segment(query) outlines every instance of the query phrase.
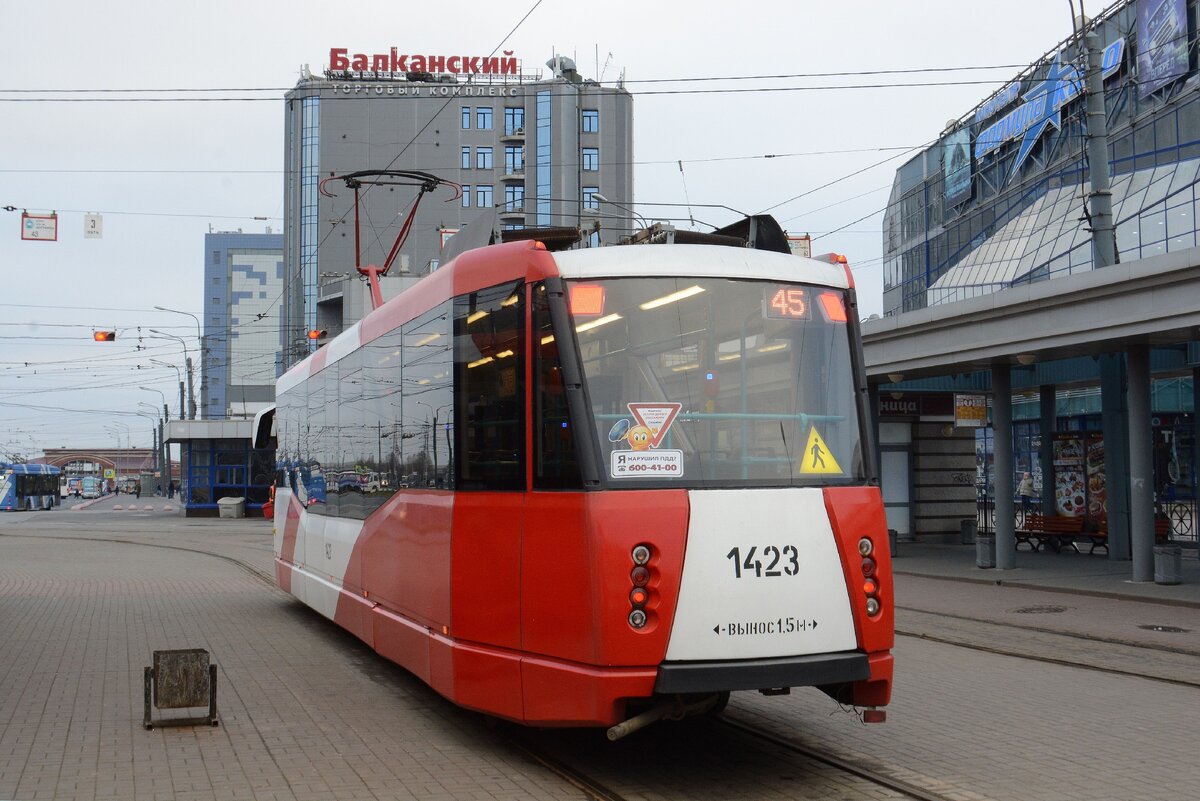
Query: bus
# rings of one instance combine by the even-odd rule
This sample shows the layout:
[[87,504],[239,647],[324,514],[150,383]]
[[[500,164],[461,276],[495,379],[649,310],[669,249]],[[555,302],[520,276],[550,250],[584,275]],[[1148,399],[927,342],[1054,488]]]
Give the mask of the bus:
[[51,509],[59,503],[59,484],[60,468],[52,465],[33,463],[8,463],[0,462],[0,510],[26,511],[45,510]]
[[82,499],[92,499],[99,498],[101,494],[102,479],[94,476],[83,476],[80,482],[80,490],[79,494]]
[[[779,695],[810,686],[861,710],[864,722],[883,722],[891,691],[893,624],[890,552],[875,463],[853,281],[844,260],[817,260],[729,243],[718,244],[636,244],[552,252],[536,239],[467,250],[343,332],[278,379],[274,425],[278,443],[274,554],[278,585],[459,705],[532,726],[605,726],[613,740],[657,719],[719,711],[734,690]],[[366,470],[380,475],[379,482],[324,481]]]

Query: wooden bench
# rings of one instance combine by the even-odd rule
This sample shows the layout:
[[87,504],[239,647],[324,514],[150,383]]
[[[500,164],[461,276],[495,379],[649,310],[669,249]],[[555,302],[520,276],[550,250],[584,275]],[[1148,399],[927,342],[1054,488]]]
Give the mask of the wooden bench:
[[1030,546],[1031,551],[1039,552],[1044,545],[1059,553],[1065,545],[1079,554],[1074,538],[1083,534],[1083,518],[1031,513],[1026,516],[1023,526],[1015,531],[1016,546],[1018,550],[1022,543]]
[[[1100,522],[1097,530],[1084,533],[1091,543],[1089,554],[1093,554],[1097,548],[1104,548],[1106,555],[1108,551],[1107,541],[1108,533],[1107,518],[1103,518]],[[1159,544],[1165,543],[1169,540],[1170,532],[1170,520],[1165,516],[1156,516],[1154,523],[1155,542]]]

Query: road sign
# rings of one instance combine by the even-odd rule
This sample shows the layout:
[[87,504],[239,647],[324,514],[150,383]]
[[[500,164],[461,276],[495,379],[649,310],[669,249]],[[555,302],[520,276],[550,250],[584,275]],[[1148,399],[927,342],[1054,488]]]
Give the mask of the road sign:
[[46,215],[31,214],[23,211],[21,237],[23,241],[57,241],[57,215],[53,213]]
[[102,238],[103,223],[102,216],[98,213],[87,213],[84,217],[84,239],[97,239]]

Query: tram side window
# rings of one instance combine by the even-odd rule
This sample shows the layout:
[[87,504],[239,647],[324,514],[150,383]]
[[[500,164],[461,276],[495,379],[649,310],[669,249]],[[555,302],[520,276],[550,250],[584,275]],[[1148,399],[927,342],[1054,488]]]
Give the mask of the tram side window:
[[370,441],[368,457],[369,468],[362,500],[364,518],[387,501],[400,487],[402,480],[400,476],[401,431],[400,424],[401,392],[401,333],[398,329],[377,339],[365,346],[363,354],[362,382],[363,394],[363,429]]
[[287,488],[295,492],[297,488],[297,470],[300,446],[299,429],[304,407],[298,387],[294,387],[277,398],[276,420],[277,440],[276,467],[276,484],[279,489]]
[[407,487],[433,489],[451,489],[454,485],[454,450],[452,440],[454,415],[453,376],[453,355],[451,329],[451,303],[447,302],[403,326],[403,389],[398,421],[400,435],[400,467]]
[[364,429],[362,366],[363,352],[359,350],[350,353],[337,362],[339,377],[337,385],[337,444],[334,464],[337,476],[336,483],[331,483],[329,489],[332,493],[336,487],[338,516],[357,519],[364,518],[363,494],[369,469],[367,450],[369,444],[372,457],[375,451],[374,442],[368,442],[369,435]]
[[[325,369],[308,379],[306,383],[307,397],[307,418],[303,421],[301,433],[302,453],[300,468],[300,477],[302,501],[309,511],[320,514],[329,513],[328,505],[327,480],[325,469],[328,464],[328,454],[332,449],[329,445],[331,432],[327,425],[328,410],[325,388],[334,365]],[[336,408],[332,419],[336,423]]]
[[535,386],[531,401],[534,405],[532,417],[534,428],[534,452],[533,485],[535,489],[582,489],[582,481],[577,458],[558,350],[559,345],[553,334],[548,302],[544,284],[539,284],[534,290],[533,300],[534,374]]
[[493,490],[524,490],[525,484],[524,284],[520,281],[457,297],[454,302],[455,364],[454,400],[458,477],[458,489]]

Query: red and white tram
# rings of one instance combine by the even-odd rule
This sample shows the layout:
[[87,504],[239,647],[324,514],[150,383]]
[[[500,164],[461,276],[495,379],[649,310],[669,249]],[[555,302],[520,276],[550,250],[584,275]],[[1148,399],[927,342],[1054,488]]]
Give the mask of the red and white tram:
[[637,245],[550,252],[540,242],[523,241],[469,250],[367,316],[279,378],[275,424],[279,464],[274,523],[278,585],[458,704],[518,722],[543,726],[608,725],[614,738],[657,718],[716,707],[733,691],[813,686],[881,721],[891,692],[893,630],[891,571],[883,507],[876,481],[852,281],[845,265],[741,247],[702,245]]

